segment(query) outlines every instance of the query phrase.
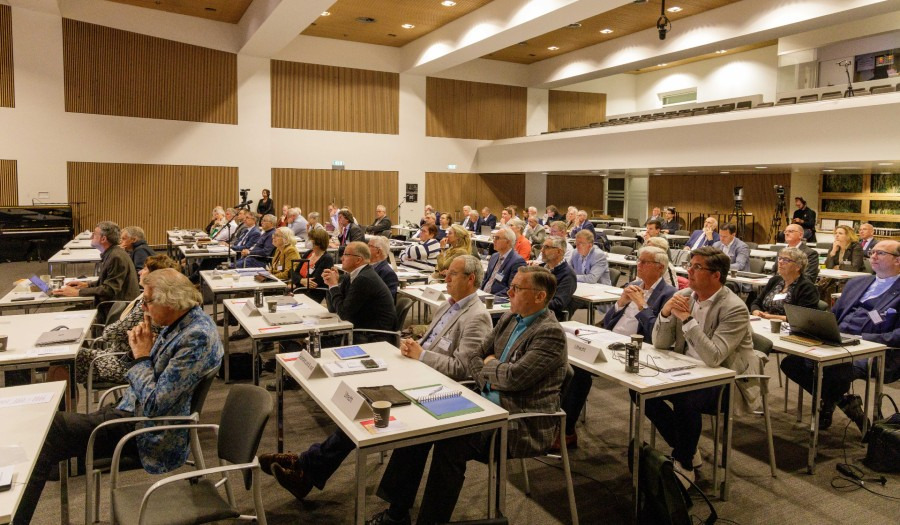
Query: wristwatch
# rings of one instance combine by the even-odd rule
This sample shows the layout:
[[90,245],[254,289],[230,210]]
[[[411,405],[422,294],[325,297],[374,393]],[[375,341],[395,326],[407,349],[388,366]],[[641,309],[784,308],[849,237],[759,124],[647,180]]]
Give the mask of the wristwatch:
[[693,316],[689,316],[683,321],[683,325],[688,323],[694,319]]

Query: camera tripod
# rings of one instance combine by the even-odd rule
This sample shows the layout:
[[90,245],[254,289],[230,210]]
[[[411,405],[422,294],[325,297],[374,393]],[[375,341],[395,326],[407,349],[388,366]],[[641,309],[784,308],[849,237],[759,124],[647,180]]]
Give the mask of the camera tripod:
[[736,200],[734,209],[729,213],[727,222],[735,224],[737,229],[736,235],[743,240],[744,237],[746,218],[748,214],[743,208],[742,203]]
[[770,232],[772,236],[772,243],[778,243],[778,235],[781,230],[782,217],[786,226],[789,223],[786,212],[786,208],[785,197],[783,193],[777,195],[776,207],[773,214],[770,226]]

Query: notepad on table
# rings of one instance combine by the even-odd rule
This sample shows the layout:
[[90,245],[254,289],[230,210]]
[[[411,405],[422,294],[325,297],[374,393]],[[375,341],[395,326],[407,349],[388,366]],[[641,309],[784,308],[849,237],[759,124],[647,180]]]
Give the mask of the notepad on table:
[[403,390],[406,395],[436,419],[442,419],[482,411],[482,408],[462,395],[462,391],[451,387],[436,384],[427,386]]

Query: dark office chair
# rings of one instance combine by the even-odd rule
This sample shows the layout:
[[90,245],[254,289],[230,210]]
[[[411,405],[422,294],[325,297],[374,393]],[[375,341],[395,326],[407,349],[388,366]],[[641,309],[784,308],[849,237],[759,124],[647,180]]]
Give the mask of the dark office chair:
[[835,91],[833,92],[827,92],[822,94],[821,99],[822,100],[838,99],[843,97],[843,93],[839,91]]
[[812,94],[810,95],[806,95],[802,96],[798,99],[798,103],[805,103],[818,101],[819,99],[817,94]]

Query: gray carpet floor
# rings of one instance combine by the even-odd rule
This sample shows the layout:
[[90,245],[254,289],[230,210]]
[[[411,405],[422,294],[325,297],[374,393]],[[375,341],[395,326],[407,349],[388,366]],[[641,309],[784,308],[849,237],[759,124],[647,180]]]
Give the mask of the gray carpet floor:
[[[888,484],[868,486],[874,491],[895,499],[891,500],[860,489],[834,488],[835,465],[845,459],[859,465],[866,452],[858,430],[838,410],[832,428],[821,434],[817,468],[813,476],[806,473],[809,407],[809,395],[805,396],[804,422],[796,421],[796,385],[792,385],[790,414],[784,411],[784,390],[775,378],[776,366],[773,360],[767,370],[773,378],[770,399],[779,476],[772,478],[769,470],[763,418],[757,416],[739,417],[734,425],[730,499],[711,499],[720,517],[743,525],[758,523],[836,523],[895,524],[900,522],[900,474],[886,475]],[[597,378],[588,400],[586,423],[578,425],[579,443],[571,458],[579,516],[582,523],[630,523],[631,483],[627,460],[628,391]],[[315,488],[303,502],[298,502],[269,476],[262,477],[263,498],[269,523],[351,523],[354,510],[355,462],[352,454],[321,492]],[[550,457],[527,461],[533,493],[526,496],[520,462],[510,462],[506,513],[512,524],[570,523],[564,478],[559,459]],[[299,451],[324,438],[335,429],[328,416],[301,391],[289,391],[285,397],[286,418],[285,433],[287,450]],[[471,462],[454,520],[475,519],[484,516],[487,467]],[[59,524],[59,484],[48,482],[33,523]],[[0,290],[8,291],[14,280],[45,271],[46,265],[39,263],[0,263]],[[699,473],[700,488],[712,494],[712,424],[705,418],[700,447],[706,463]],[[367,466],[367,511],[370,515],[386,506],[374,493],[384,468],[373,456]],[[203,422],[217,422],[229,387],[217,379],[208,398],[202,418]],[[84,515],[84,477],[74,477],[69,483],[71,521],[81,523]],[[274,415],[269,421],[260,446],[260,452],[275,450]],[[244,512],[252,513],[252,499],[238,483],[234,491]],[[202,439],[207,462],[214,461],[215,441],[209,434]],[[122,483],[136,482],[149,477],[141,472],[124,473]],[[108,495],[103,493],[101,519],[109,521]],[[887,385],[885,392],[900,400],[900,387]],[[692,510],[699,517],[706,518],[707,512],[699,501]],[[237,351],[250,348],[246,340],[235,343]],[[858,393],[865,391],[863,382],[853,385]],[[656,445],[668,453],[668,448],[660,438]],[[584,310],[576,318],[584,321]]]

